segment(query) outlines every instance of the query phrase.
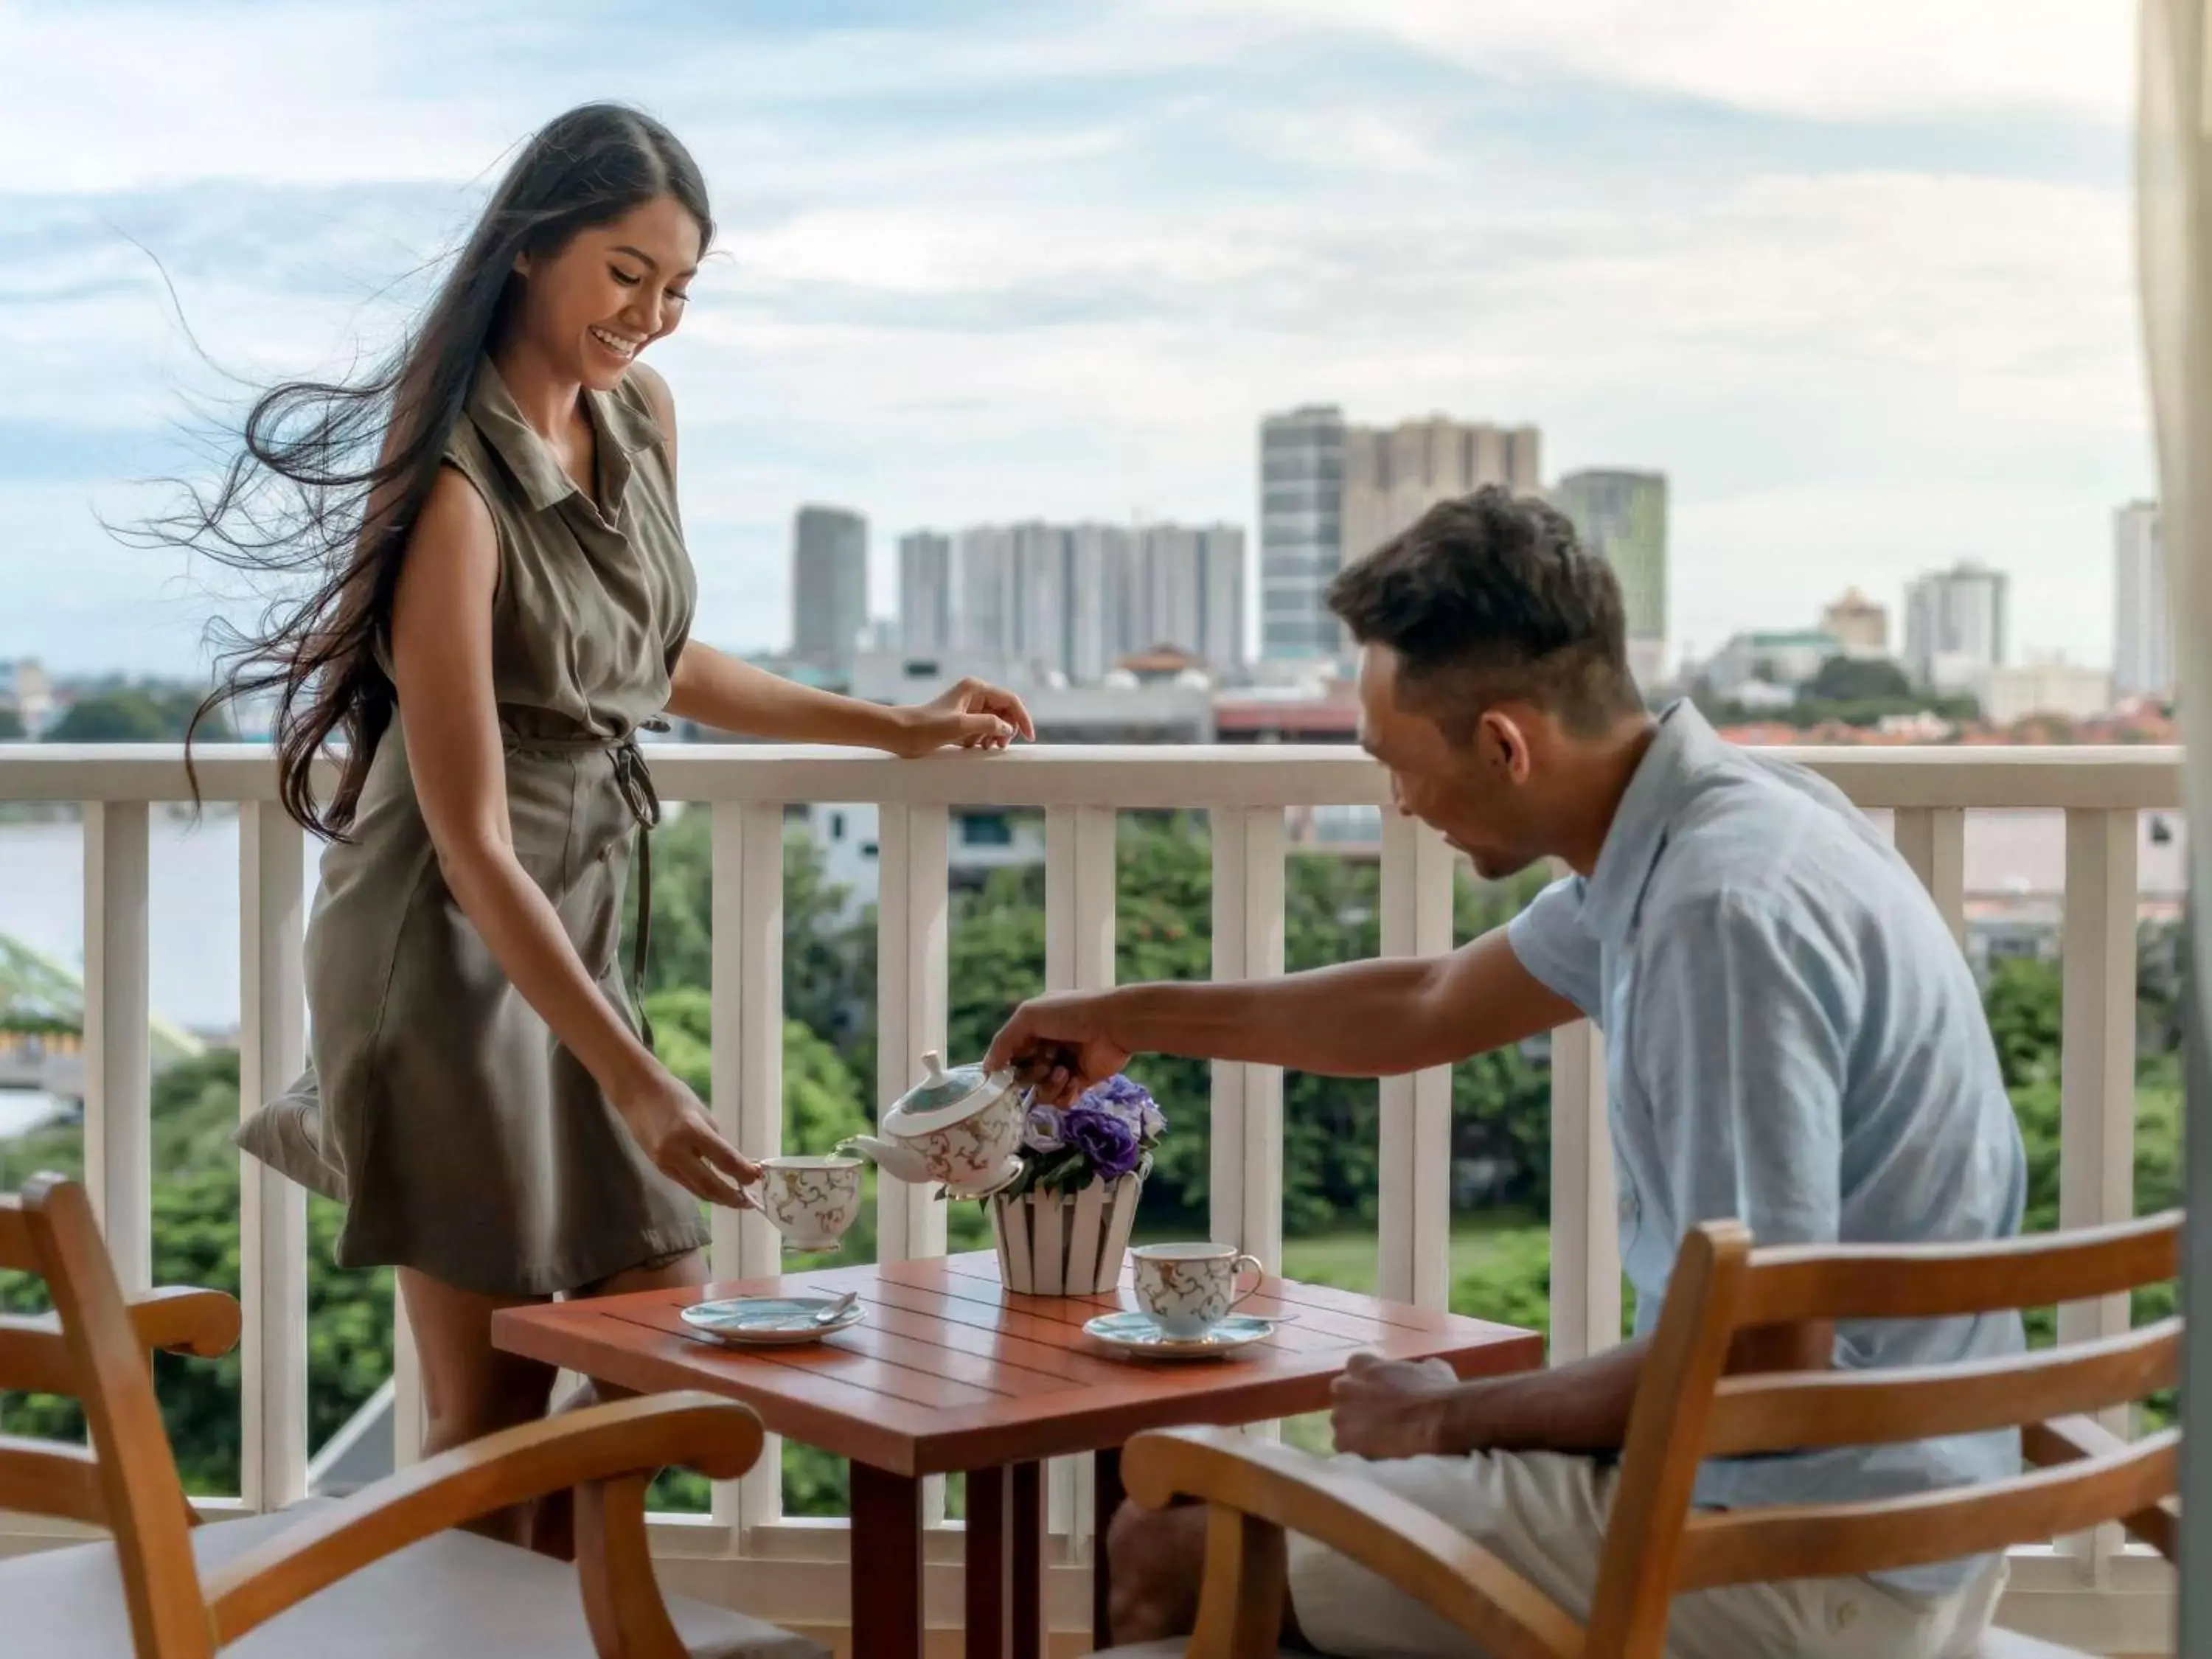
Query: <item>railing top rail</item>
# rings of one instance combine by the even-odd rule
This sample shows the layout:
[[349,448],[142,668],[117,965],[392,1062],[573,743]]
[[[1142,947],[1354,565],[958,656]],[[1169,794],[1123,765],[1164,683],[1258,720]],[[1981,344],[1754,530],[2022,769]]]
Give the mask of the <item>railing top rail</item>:
[[[647,754],[663,798],[685,801],[848,802],[998,807],[1094,805],[1138,809],[1389,804],[1389,780],[1374,761],[1351,745],[1037,745],[988,756],[948,755],[910,762],[866,751],[773,745],[658,744]],[[1760,751],[1813,766],[1865,808],[2178,810],[2182,750],[2172,746],[1790,747]],[[179,744],[21,744],[0,745],[0,804],[188,800],[191,797]],[[275,799],[276,775],[264,745],[208,744],[195,750],[204,800],[226,803]]]

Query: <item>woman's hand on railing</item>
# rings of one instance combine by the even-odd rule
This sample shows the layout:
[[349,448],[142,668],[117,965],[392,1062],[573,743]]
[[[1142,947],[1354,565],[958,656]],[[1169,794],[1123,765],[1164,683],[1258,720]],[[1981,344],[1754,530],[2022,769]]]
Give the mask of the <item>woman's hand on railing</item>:
[[1018,736],[1034,742],[1036,732],[1033,720],[1018,696],[1009,690],[973,678],[963,680],[928,702],[897,710],[900,720],[895,752],[913,758],[949,747],[994,750],[1004,749]]
[[656,1168],[687,1191],[710,1202],[737,1209],[755,1207],[744,1188],[761,1179],[761,1167],[744,1158],[718,1130],[692,1091],[657,1060],[638,1082],[617,1092],[611,1102],[628,1129]]

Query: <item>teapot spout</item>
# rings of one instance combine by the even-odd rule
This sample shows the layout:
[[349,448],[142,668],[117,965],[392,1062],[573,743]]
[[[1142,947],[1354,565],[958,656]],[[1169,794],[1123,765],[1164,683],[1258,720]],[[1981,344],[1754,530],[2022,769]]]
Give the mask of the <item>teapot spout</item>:
[[850,1148],[896,1179],[912,1184],[923,1184],[933,1179],[927,1161],[920,1153],[907,1146],[876,1136],[860,1135],[846,1138],[836,1145],[839,1152]]

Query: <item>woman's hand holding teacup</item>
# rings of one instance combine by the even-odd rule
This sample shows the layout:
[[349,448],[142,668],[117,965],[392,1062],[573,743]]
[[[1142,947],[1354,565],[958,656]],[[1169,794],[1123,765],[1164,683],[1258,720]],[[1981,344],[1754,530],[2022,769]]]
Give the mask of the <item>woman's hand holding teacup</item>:
[[744,1158],[718,1130],[693,1091],[664,1066],[656,1062],[638,1083],[612,1097],[612,1102],[628,1129],[655,1167],[684,1189],[712,1203],[738,1209],[755,1207],[744,1188],[761,1179],[761,1167]]

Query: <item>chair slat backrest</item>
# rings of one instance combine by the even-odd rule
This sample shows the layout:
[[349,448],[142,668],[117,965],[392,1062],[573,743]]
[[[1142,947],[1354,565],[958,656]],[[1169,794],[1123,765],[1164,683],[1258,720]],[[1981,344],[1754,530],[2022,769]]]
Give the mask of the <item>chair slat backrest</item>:
[[1795,1371],[1724,1376],[1742,1334],[1782,1326],[1989,1313],[2112,1295],[2174,1277],[2179,1267],[2181,1217],[2176,1212],[2108,1228],[1968,1246],[1790,1248],[1759,1251],[1738,1223],[1707,1223],[1686,1236],[1638,1385],[1592,1607],[1588,1651],[1594,1659],[1659,1659],[1671,1597],[1685,1590],[1754,1580],[1863,1574],[1960,1559],[2128,1517],[2144,1537],[2172,1539],[2166,1502],[2178,1488],[2179,1432],[2170,1431],[2007,1480],[1877,1502],[1816,1504],[1692,1515],[1689,1508],[1698,1468],[1705,1457],[1895,1442],[2034,1425],[2134,1402],[2178,1381],[2183,1333],[2175,1319],[2105,1340],[1996,1359],[1869,1372]]
[[17,1198],[0,1194],[0,1270],[34,1273],[40,1271],[32,1237],[30,1224]]
[[2180,1215],[2170,1212],[2105,1227],[2016,1237],[1974,1245],[1779,1247],[1757,1251],[1735,1316],[1739,1328],[1822,1319],[1940,1317],[2084,1301],[2172,1279],[2180,1271]]
[[1708,1455],[1721,1455],[1891,1443],[1966,1433],[2100,1409],[2116,1401],[2133,1401],[2179,1382],[2181,1357],[2181,1323],[2171,1318],[2118,1336],[2025,1355],[1972,1363],[1866,1372],[1808,1372],[1724,1378],[1717,1388],[1705,1446]]
[[18,1321],[0,1336],[0,1387],[13,1386],[8,1367],[44,1382],[59,1382],[82,1404],[90,1431],[91,1449],[0,1438],[0,1504],[105,1524],[112,1534],[140,1659],[209,1659],[213,1643],[190,1541],[189,1510],[159,1412],[149,1365],[82,1187],[50,1176],[33,1181],[17,1199],[0,1199],[0,1263],[36,1273],[46,1281],[54,1310],[52,1320]]

